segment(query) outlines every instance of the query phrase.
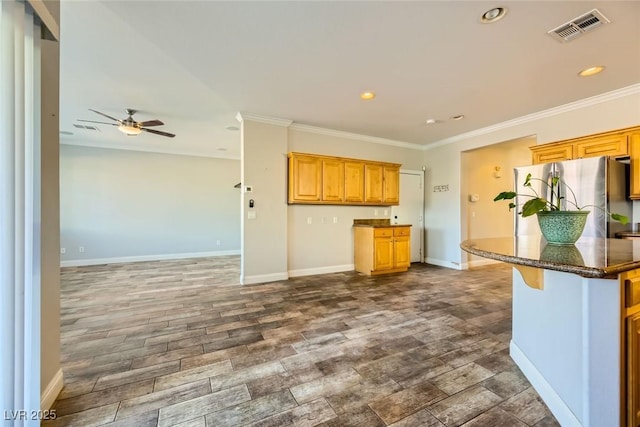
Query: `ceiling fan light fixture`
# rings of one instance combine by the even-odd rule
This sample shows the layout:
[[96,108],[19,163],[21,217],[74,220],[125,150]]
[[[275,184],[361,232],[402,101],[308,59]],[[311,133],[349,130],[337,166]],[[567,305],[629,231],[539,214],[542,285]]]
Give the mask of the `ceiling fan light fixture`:
[[126,125],[122,124],[118,126],[118,130],[130,136],[137,135],[139,135],[142,131],[139,127]]

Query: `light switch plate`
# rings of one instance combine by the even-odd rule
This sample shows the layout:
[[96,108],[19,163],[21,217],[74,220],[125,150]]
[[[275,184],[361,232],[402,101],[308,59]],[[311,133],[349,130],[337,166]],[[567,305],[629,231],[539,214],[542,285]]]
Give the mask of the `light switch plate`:
[[256,219],[256,211],[254,210],[249,210],[247,214],[247,219]]

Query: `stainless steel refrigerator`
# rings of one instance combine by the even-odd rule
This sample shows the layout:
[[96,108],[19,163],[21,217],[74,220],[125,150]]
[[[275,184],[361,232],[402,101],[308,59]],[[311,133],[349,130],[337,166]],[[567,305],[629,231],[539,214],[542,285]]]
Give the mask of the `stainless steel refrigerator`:
[[[605,212],[611,212],[632,217],[632,202],[627,198],[628,188],[628,165],[604,156],[521,167],[515,168],[515,187],[518,194],[516,201],[518,212],[529,198],[521,195],[533,194],[530,188],[523,186],[527,175],[531,173],[532,177],[549,182],[554,175],[560,177],[573,191],[580,206],[589,206],[584,209],[590,211],[582,237],[615,237],[615,232],[628,230],[630,226],[611,221]],[[536,215],[524,218],[520,215],[516,215],[515,226],[515,236],[522,236],[541,235]],[[532,181],[532,187],[539,196],[548,200],[551,196],[549,188],[540,181]],[[573,194],[562,184],[560,188],[561,200],[561,209],[567,209],[567,199],[573,201]],[[574,209],[570,203],[568,209]]]

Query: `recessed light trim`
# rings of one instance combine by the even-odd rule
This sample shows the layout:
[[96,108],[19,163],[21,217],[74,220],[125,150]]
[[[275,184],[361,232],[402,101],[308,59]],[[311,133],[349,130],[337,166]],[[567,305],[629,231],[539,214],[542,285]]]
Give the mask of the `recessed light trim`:
[[373,100],[376,96],[375,92],[371,91],[365,91],[360,94],[360,97],[361,99],[366,101]]
[[225,129],[229,131],[238,131],[240,127],[231,125],[230,126],[226,126]]
[[58,132],[60,133],[58,134],[62,135],[69,136],[73,135],[73,132],[63,130]]
[[457,116],[453,116],[452,119],[453,120],[457,121],[460,120],[464,119],[465,116],[463,115],[455,115]]
[[583,70],[578,73],[578,76],[583,77],[589,77],[600,73],[607,67],[603,66],[592,66],[594,67],[590,67]]
[[436,119],[430,118],[426,120],[426,124],[431,125],[431,124],[435,124],[436,123]]
[[220,151],[227,151],[227,148],[223,147],[219,147],[215,150]]
[[497,7],[490,9],[484,13],[481,17],[481,23],[492,23],[497,21],[501,19],[506,15],[507,9],[504,7]]

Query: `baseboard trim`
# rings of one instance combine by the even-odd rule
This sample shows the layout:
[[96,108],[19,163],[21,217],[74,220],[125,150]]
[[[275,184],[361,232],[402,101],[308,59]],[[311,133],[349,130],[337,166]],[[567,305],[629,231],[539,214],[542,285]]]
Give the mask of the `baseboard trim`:
[[270,274],[259,275],[249,276],[241,276],[240,281],[242,285],[254,284],[272,282],[277,281],[288,280],[289,277],[287,273],[274,273]]
[[427,257],[425,260],[425,263],[448,268],[459,270],[463,270],[463,266],[460,264],[448,261],[437,259]]
[[66,260],[60,263],[61,267],[67,267],[84,266],[106,264],[135,262],[152,261],[157,261],[177,259],[197,258],[236,255],[240,255],[240,250],[230,250],[228,251],[220,251],[202,252],[188,253],[166,254],[136,256],[90,259]]
[[59,369],[47,386],[41,395],[41,399],[40,410],[49,410],[53,405],[56,399],[62,390],[64,385],[63,373],[62,369]]
[[289,270],[289,277],[298,277],[314,275],[335,273],[339,272],[352,271],[354,270],[354,264],[349,264],[345,265],[338,265],[322,267],[310,268],[305,269]]
[[582,427],[582,425],[571,410],[554,390],[544,377],[513,341],[510,341],[510,355],[511,357],[540,396],[549,409],[563,427]]

